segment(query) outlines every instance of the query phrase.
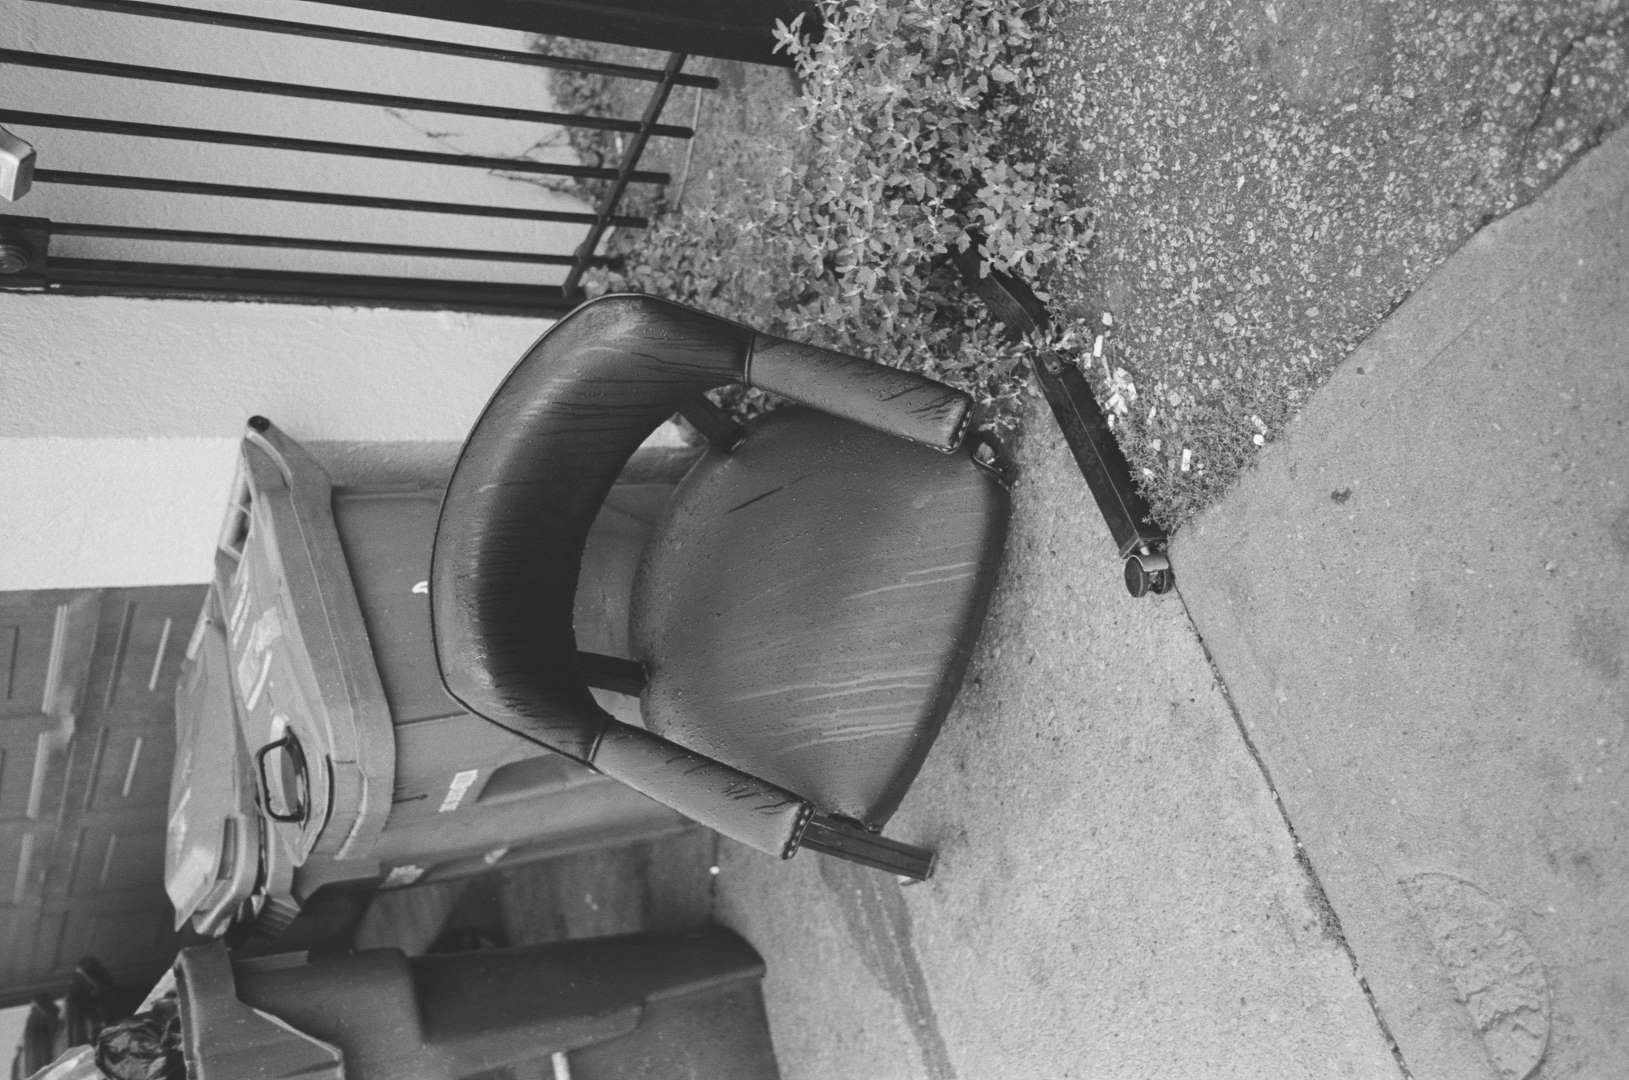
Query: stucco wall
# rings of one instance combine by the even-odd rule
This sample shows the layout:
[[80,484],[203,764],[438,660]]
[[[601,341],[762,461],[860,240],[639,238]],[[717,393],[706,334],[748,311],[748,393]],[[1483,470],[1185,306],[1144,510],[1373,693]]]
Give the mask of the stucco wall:
[[417,470],[444,458],[464,435],[501,377],[547,324],[539,319],[265,305],[34,296],[0,293],[0,507],[0,590],[205,582],[244,420],[255,413],[267,415],[345,472],[365,468]]
[[[267,414],[341,473],[412,475],[444,465],[502,374],[546,325],[542,320],[269,305],[66,298],[0,293],[0,590],[205,582],[243,423],[253,413]],[[0,0],[0,20],[19,49],[414,96],[551,108],[547,74],[541,69],[7,0]],[[17,64],[0,67],[0,98],[11,108],[281,134],[409,149],[574,161],[560,131],[530,123],[402,111],[59,72]],[[21,126],[16,132],[35,143],[41,167],[552,209],[585,209],[581,201],[523,179],[472,169],[305,155]],[[43,184],[5,213],[84,223],[142,224],[538,252],[572,250],[583,226],[353,209],[190,195],[143,196],[110,188]],[[320,253],[171,244],[160,254],[119,241],[63,237],[53,256],[142,258],[469,279],[554,281],[559,271],[514,264],[379,256],[361,264]],[[274,0],[196,0],[191,4],[519,50],[527,47],[524,34]]]

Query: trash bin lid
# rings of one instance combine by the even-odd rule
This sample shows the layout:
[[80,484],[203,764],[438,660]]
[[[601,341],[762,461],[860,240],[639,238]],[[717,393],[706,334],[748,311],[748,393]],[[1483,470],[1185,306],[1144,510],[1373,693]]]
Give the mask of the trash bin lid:
[[262,839],[252,777],[230,670],[230,655],[216,592],[212,587],[189,647],[176,693],[176,754],[171,786],[165,858],[165,886],[175,910],[177,930],[190,922],[199,933],[221,934],[257,885]]

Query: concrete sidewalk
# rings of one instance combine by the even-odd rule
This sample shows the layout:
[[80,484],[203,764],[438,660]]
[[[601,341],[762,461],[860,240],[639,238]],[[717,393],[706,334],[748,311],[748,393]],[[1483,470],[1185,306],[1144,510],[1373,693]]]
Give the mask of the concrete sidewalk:
[[1629,130],[1590,153],[1537,202],[1486,228],[1445,264],[1353,354],[1236,489],[1180,536],[1173,552],[1182,596],[1209,649],[1407,1067],[1418,1078],[1624,1077],[1629,1064],[1629,594]]

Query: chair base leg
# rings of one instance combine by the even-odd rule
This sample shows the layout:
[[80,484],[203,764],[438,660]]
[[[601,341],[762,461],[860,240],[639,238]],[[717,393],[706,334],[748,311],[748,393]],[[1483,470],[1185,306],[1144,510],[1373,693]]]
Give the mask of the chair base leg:
[[816,812],[811,818],[801,837],[801,847],[875,868],[917,881],[927,879],[934,869],[936,854],[926,849],[886,838],[847,821]]

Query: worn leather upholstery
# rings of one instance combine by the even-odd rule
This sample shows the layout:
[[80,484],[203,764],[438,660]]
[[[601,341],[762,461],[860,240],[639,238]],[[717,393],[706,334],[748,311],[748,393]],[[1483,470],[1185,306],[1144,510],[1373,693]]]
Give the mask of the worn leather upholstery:
[[[449,692],[471,711],[605,772],[746,844],[788,854],[809,811],[808,798],[758,774],[749,754],[719,759],[714,745],[682,745],[616,722],[595,703],[584,680],[571,620],[578,570],[588,529],[622,467],[647,435],[688,401],[714,387],[755,378],[789,398],[885,431],[872,439],[972,472],[965,456],[939,454],[960,445],[969,408],[965,396],[927,379],[824,350],[798,346],[673,303],[644,296],[619,295],[587,303],[559,322],[533,346],[497,391],[465,444],[440,513],[431,571],[431,618],[440,672]],[[983,600],[952,607],[976,626]],[[927,746],[911,747],[911,773]]]
[[797,402],[907,440],[948,452],[960,446],[970,414],[965,396],[949,386],[900,370],[820,347],[759,334],[755,338],[746,378],[752,385]]
[[810,799],[822,809],[878,828],[889,818],[916,773],[956,693],[988,603],[1007,521],[1007,491],[963,455],[947,455],[808,410],[788,409],[768,415],[734,454],[710,453],[683,480],[648,546],[633,592],[632,641],[649,677],[641,709],[650,730]]
[[588,760],[607,717],[592,699],[577,664],[572,612],[581,555],[589,527],[624,464],[643,440],[688,398],[743,378],[753,331],[680,306],[647,297],[613,297],[581,306],[543,335],[497,390],[466,442],[448,487],[439,520],[431,567],[431,615],[439,667],[448,691],[471,711],[580,760]]
[[743,844],[773,854],[790,856],[813,807],[808,801],[740,769],[736,769],[649,732],[624,725],[609,726],[595,751],[594,766],[630,787]]

